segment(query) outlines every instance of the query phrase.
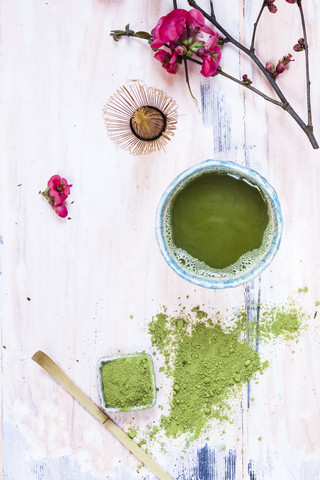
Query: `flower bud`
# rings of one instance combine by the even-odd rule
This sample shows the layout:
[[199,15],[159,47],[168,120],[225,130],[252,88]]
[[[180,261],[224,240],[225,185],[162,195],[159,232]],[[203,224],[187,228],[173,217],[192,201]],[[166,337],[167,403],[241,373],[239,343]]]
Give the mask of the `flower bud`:
[[297,41],[299,42],[293,46],[293,50],[297,52],[302,51],[306,48],[305,41],[303,38],[301,38]]
[[288,3],[292,4],[296,3],[296,0],[286,0],[287,2]]
[[182,45],[178,45],[175,49],[175,51],[178,55],[183,56],[187,53],[187,51],[186,47]]
[[273,75],[274,73],[275,75],[276,69],[275,65],[271,62],[267,62],[266,65],[266,69],[269,70],[267,71]]
[[271,4],[267,6],[269,7],[268,8],[271,13],[276,13],[278,9],[277,8],[275,5]]
[[277,75],[278,74],[283,73],[286,69],[286,64],[282,61],[280,60],[277,65],[276,68]]
[[276,74],[278,74],[282,73],[289,68],[288,66],[289,62],[294,61],[292,60],[292,56],[293,55],[289,54],[285,56],[280,60],[279,60],[277,65],[276,68]]
[[242,77],[242,82],[246,85],[251,85],[252,83],[252,82],[247,75],[248,74],[244,74]]

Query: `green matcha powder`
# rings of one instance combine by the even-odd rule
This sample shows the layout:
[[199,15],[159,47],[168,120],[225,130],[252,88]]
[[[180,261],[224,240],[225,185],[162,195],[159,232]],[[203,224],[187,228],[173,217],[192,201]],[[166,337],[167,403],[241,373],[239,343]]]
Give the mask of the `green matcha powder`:
[[212,420],[231,421],[232,411],[230,403],[244,384],[264,371],[268,365],[268,361],[262,361],[257,350],[250,346],[256,342],[247,340],[259,336],[259,341],[269,341],[281,336],[288,340],[295,338],[300,333],[302,313],[293,307],[272,308],[261,311],[259,327],[257,331],[257,322],[248,322],[245,312],[241,312],[235,320],[233,328],[226,329],[222,327],[219,318],[209,319],[207,313],[196,307],[192,309],[193,314],[187,314],[183,311],[175,316],[169,316],[165,311],[155,316],[149,325],[152,344],[156,351],[164,356],[164,363],[160,368],[172,381],[172,393],[169,405],[169,415],[161,415],[160,425],[167,435],[175,438],[186,433],[190,442],[204,433]]

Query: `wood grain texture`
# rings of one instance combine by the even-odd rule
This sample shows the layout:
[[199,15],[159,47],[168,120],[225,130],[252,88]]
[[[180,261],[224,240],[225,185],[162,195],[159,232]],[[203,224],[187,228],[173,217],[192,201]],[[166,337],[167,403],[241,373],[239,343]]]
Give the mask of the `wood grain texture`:
[[[146,325],[164,304],[173,313],[182,301],[189,309],[196,305],[221,311],[246,309],[250,318],[259,320],[259,303],[297,302],[308,316],[307,325],[298,345],[285,344],[255,346],[270,365],[258,382],[248,384],[237,401],[234,423],[210,432],[210,442],[203,439],[189,447],[182,460],[180,441],[166,440],[167,455],[155,446],[150,455],[174,478],[181,480],[315,480],[320,478],[320,380],[317,369],[320,359],[320,342],[316,302],[320,300],[319,263],[320,153],[312,149],[303,133],[284,111],[223,78],[201,79],[197,65],[190,66],[190,85],[203,111],[199,115],[185,85],[183,71],[171,76],[154,59],[146,42],[124,38],[116,44],[108,33],[129,23],[136,30],[152,30],[159,17],[171,10],[171,0],[159,2],[119,0],[37,1],[12,0],[0,3],[0,152],[1,222],[0,226],[2,479],[7,480],[131,480],[156,478],[144,467],[137,471],[137,461],[31,360],[32,354],[40,348],[58,360],[70,377],[95,403],[99,403],[95,365],[100,357],[116,352],[152,351]],[[165,188],[183,170],[208,158],[230,160],[252,167],[268,179],[278,194],[285,220],[281,248],[270,266],[252,284],[228,290],[212,291],[189,284],[168,268],[158,249],[154,231],[156,207]],[[116,89],[133,78],[162,89],[176,100],[179,110],[177,130],[165,151],[146,157],[133,157],[121,150],[108,138],[103,120],[103,106]],[[296,6],[277,0],[278,14],[264,14],[257,35],[257,49],[262,59],[274,61],[288,53],[301,35]],[[247,0],[214,1],[216,17],[237,39],[250,44],[252,28],[261,3]],[[319,85],[320,13],[318,0],[303,0],[310,44],[313,113],[316,138],[320,139]],[[53,174],[63,174],[73,185],[68,205],[71,220],[59,220],[39,193]],[[303,56],[299,53],[279,82],[299,113],[305,117]],[[240,78],[245,73],[268,94],[272,93],[257,70],[230,45],[225,45],[222,68]],[[113,415],[115,422],[127,432],[131,424],[143,427],[159,418],[161,411],[155,408],[150,411]],[[159,394],[159,402],[166,402],[167,384]],[[179,7],[188,9],[187,2],[179,1]],[[209,1],[198,2],[207,10]],[[308,293],[297,291],[307,285]]]
[[97,420],[104,425],[106,429],[114,435],[116,439],[117,439],[147,467],[152,471],[154,475],[161,480],[172,480],[146,453],[143,449],[136,444],[128,435],[115,424],[109,416],[105,413],[86,395],[74,383],[53,360],[41,351],[37,351],[31,358],[42,367],[59,384]]

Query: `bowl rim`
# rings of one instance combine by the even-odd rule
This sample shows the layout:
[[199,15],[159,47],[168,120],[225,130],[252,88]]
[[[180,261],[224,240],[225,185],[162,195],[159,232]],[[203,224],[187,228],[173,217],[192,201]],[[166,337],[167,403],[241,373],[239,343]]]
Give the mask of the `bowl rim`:
[[[134,411],[150,409],[155,405],[156,401],[156,383],[154,365],[153,360],[151,355],[145,352],[135,352],[133,353],[120,353],[101,357],[98,361],[97,364],[98,390],[101,408],[105,413],[115,412],[113,413],[122,412],[130,412]],[[147,357],[150,365],[151,383],[152,381],[153,398],[152,402],[146,405],[135,406],[128,409],[124,409],[120,407],[107,407],[106,404],[103,392],[103,384],[102,380],[101,369],[103,365],[119,358],[132,357],[138,357],[143,356]]]
[[[162,255],[170,267],[182,278],[198,286],[214,289],[220,289],[234,287],[247,283],[255,278],[271,263],[279,248],[282,234],[283,222],[279,200],[276,191],[264,177],[254,169],[236,163],[231,161],[225,161],[208,159],[185,170],[176,177],[169,185],[162,195],[159,202],[156,212],[156,223],[155,227],[156,233],[156,238]],[[171,256],[167,248],[163,232],[163,219],[166,206],[179,185],[189,177],[202,170],[210,170],[219,168],[230,170],[237,174],[243,175],[261,188],[270,199],[274,208],[276,228],[275,234],[268,251],[265,256],[254,269],[245,274],[233,279],[208,279],[193,275],[182,268]]]

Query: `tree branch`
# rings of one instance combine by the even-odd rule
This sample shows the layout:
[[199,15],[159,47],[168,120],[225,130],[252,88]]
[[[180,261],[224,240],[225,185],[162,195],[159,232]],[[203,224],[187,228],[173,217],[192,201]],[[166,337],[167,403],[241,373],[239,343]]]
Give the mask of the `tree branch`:
[[213,2],[214,1],[210,0],[210,13],[213,18],[215,18],[214,8],[213,6]]
[[219,69],[217,73],[247,88],[257,94],[263,98],[267,101],[272,103],[283,108],[283,109],[287,110],[287,104],[285,104],[281,102],[270,97],[262,92],[251,85],[244,82],[228,74],[221,69]]
[[189,78],[188,68],[187,61],[188,58],[186,57],[184,58],[183,58],[185,70],[185,75],[186,81],[191,97],[193,100],[199,112],[201,112],[200,111],[197,100],[194,96],[191,89]]
[[[235,39],[221,26],[217,20],[206,12],[197,4],[195,0],[187,0],[190,6],[200,11],[229,41],[252,59],[252,60],[262,72],[279,98],[285,109],[298,124],[306,134],[313,148],[320,148],[313,134],[313,129],[311,125],[307,126],[291,106],[276,82],[274,78],[258,58],[253,51],[250,50]],[[297,0],[298,4],[301,3],[301,0]]]
[[[262,92],[251,85],[244,82],[236,78],[225,72],[219,67],[218,72],[217,70],[217,75],[219,74],[233,81],[238,84],[239,84],[257,94],[266,100],[276,105],[281,107],[286,110],[287,110],[287,104],[283,104],[283,103],[272,98]],[[185,57],[185,60],[187,60],[197,64],[202,65],[202,62],[195,59],[189,57]]]
[[303,35],[305,46],[305,60],[306,82],[307,105],[308,121],[308,127],[312,129],[312,123],[311,102],[310,85],[311,85],[309,69],[309,53],[308,46],[307,35],[304,16],[301,0],[297,0],[297,5],[299,9],[300,13]]
[[[196,0],[187,0],[190,6],[196,9],[202,13],[204,17],[208,20],[223,34],[225,38],[221,39],[221,44],[230,42],[251,59],[260,70],[268,81],[279,100],[277,100],[265,94],[251,85],[251,81],[243,80],[241,81],[225,72],[219,67],[217,73],[247,88],[260,96],[266,100],[286,110],[289,114],[298,124],[307,136],[313,148],[320,148],[314,136],[313,131],[311,112],[310,83],[308,48],[305,23],[301,0],[296,0],[300,11],[302,26],[305,42],[306,73],[307,95],[308,125],[307,126],[291,106],[276,82],[275,75],[272,75],[262,63],[255,53],[255,38],[258,24],[264,8],[268,3],[264,0],[255,23],[252,36],[250,50],[238,41],[219,24],[214,13],[212,0],[210,0],[210,9],[211,13],[209,14],[196,4]],[[115,30],[110,33],[117,42],[121,36],[133,36],[138,38],[147,39],[150,43],[152,40],[152,35],[143,31],[135,32],[131,30],[128,23],[124,30]],[[187,56],[179,56],[184,61],[186,81],[191,95],[194,101],[196,101],[191,91],[187,64],[187,60],[202,65],[202,62],[191,57]],[[174,9],[177,9],[177,0],[173,0]],[[163,44],[170,49],[170,45]]]
[[257,27],[262,14],[264,9],[266,6],[265,0],[263,0],[263,2],[260,10],[256,21],[254,24],[253,32],[252,37],[250,49],[250,50],[253,54],[255,50],[254,43],[255,45],[255,39]]

